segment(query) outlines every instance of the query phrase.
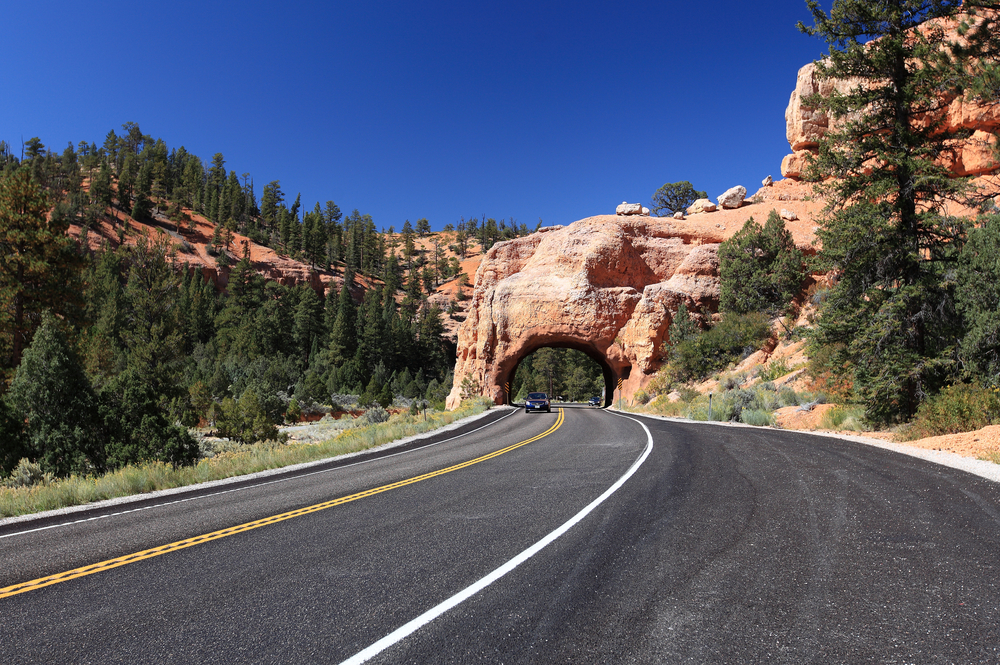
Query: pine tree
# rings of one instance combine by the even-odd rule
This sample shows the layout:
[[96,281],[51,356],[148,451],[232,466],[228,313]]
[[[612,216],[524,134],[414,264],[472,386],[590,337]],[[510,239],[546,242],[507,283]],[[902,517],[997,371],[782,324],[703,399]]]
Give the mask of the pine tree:
[[97,398],[80,362],[72,350],[56,318],[46,311],[39,328],[14,376],[7,398],[14,411],[26,418],[25,444],[30,457],[40,462],[45,469],[60,477],[104,469],[103,434],[97,420]]
[[365,294],[362,306],[357,319],[357,345],[355,357],[361,370],[366,376],[370,375],[381,358],[385,337],[384,320],[382,311],[381,292],[377,289],[369,289]]
[[122,154],[122,164],[119,170],[118,186],[117,193],[118,208],[127,214],[132,210],[132,197],[138,172],[138,165],[134,154],[130,151],[124,151]]
[[[967,128],[955,134],[941,125],[942,105],[963,94],[966,82],[957,50],[940,23],[928,23],[932,19],[954,17],[962,8],[961,0],[836,0],[828,16],[815,0],[807,0],[816,25],[799,29],[824,40],[831,50],[828,57],[815,63],[819,77],[854,82],[849,90],[806,100],[832,117],[832,127],[821,140],[811,177],[831,179],[820,189],[829,202],[819,235],[826,267],[835,270],[839,280],[826,301],[819,323],[819,341],[838,350],[833,364],[850,369],[855,389],[866,405],[868,417],[883,423],[912,415],[926,394],[955,373],[956,320],[952,292],[947,276],[963,234],[941,210],[944,200],[960,198],[968,183],[951,175],[937,160],[949,141],[963,138]],[[967,36],[978,39],[984,34],[972,29]],[[966,0],[966,9],[981,3]]]
[[0,316],[7,339],[1,340],[9,345],[9,355],[3,362],[8,368],[16,367],[40,320],[41,312],[46,308],[76,321],[80,320],[81,309],[79,277],[83,264],[83,258],[76,253],[75,242],[66,234],[68,219],[47,219],[48,205],[47,198],[26,168],[22,168],[0,181]]
[[310,285],[303,285],[300,289],[300,296],[298,304],[295,310],[294,319],[293,336],[298,358],[305,367],[315,340],[320,339],[324,334],[323,317],[323,302]]
[[961,342],[961,359],[969,375],[994,388],[1000,387],[1000,215],[992,214],[981,217],[977,228],[970,231],[968,241],[961,253],[956,277],[957,287],[957,307],[962,316],[966,333]]
[[278,221],[278,206],[284,202],[284,195],[280,187],[280,181],[276,180],[265,185],[262,194],[260,205],[260,216],[263,234],[270,235],[277,227]]
[[92,201],[105,210],[112,207],[114,193],[111,186],[111,176],[110,171],[106,162],[102,161],[97,175],[92,179],[90,191]]
[[349,288],[354,276],[346,270],[343,284],[339,294],[334,322],[329,335],[329,348],[332,363],[336,366],[340,366],[354,357],[357,341],[356,322],[356,308]]
[[718,252],[720,264],[720,310],[743,314],[755,311],[765,312],[773,316],[783,310],[798,292],[805,275],[802,252],[796,248],[791,233],[785,228],[784,221],[772,209],[763,228],[751,216],[739,232],[721,244]]

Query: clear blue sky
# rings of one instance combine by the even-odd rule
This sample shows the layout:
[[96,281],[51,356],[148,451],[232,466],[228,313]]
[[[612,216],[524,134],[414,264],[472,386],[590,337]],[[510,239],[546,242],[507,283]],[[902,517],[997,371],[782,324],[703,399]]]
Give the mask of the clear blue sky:
[[130,120],[174,149],[182,145],[205,160],[223,152],[228,170],[252,173],[258,198],[265,183],[279,179],[289,202],[301,191],[304,208],[332,199],[344,210],[371,214],[380,229],[426,216],[434,229],[472,215],[558,225],[613,210],[622,200],[647,203],[662,183],[687,180],[713,197],[737,183],[754,192],[767,174],[779,178],[780,160],[788,152],[783,115],[799,67],[823,54],[823,44],[797,32],[795,22],[810,19],[804,0],[692,2],[353,2],[67,1],[6,2],[0,65],[0,137],[18,150],[21,141],[36,136],[56,151],[84,139],[101,144],[107,132]]

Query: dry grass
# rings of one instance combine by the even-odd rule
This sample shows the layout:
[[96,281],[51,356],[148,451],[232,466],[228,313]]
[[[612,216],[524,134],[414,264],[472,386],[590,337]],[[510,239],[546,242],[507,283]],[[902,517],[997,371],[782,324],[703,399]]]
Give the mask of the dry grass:
[[0,488],[0,517],[16,516],[137,494],[180,487],[323,459],[372,448],[392,441],[437,429],[462,418],[485,411],[489,405],[477,400],[453,412],[428,413],[426,422],[422,416],[395,415],[388,422],[343,431],[332,438],[317,444],[302,444],[284,445],[273,442],[265,442],[219,453],[192,466],[175,468],[163,463],[151,463],[136,467],[130,466],[101,476],[91,477],[74,476],[28,487]]

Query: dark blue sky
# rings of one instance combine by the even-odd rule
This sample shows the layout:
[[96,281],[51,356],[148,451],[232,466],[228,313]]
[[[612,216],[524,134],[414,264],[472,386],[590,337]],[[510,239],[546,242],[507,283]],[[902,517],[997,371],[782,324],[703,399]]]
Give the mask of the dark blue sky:
[[752,193],[768,173],[778,178],[781,157],[788,153],[783,115],[799,67],[821,55],[824,45],[797,32],[795,22],[809,19],[804,0],[694,2],[222,2],[177,0],[162,3],[31,1],[5,5],[3,46],[0,50],[0,138],[17,147],[34,135],[56,151],[84,139],[100,144],[109,130],[131,121],[172,148],[183,146],[206,160],[223,152],[229,169],[253,174],[258,198],[264,184],[277,178],[290,202],[300,191],[305,208],[332,198],[343,210],[370,213],[380,228],[427,216],[435,229],[472,215],[557,224],[612,211],[623,200],[645,203],[662,183],[687,179],[714,198],[731,185],[742,184]]

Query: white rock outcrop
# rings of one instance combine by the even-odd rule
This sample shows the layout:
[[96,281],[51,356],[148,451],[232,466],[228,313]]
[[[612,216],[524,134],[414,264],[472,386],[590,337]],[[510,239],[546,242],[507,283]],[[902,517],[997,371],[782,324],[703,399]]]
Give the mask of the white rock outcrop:
[[624,201],[616,207],[616,214],[621,216],[634,215],[639,215],[644,214],[644,208],[640,203],[631,204]]
[[708,199],[697,199],[687,210],[687,214],[694,214],[712,212],[716,211],[717,207],[715,203]]
[[735,209],[741,206],[746,196],[747,191],[746,188],[740,185],[731,188],[718,197],[719,206],[724,209]]

